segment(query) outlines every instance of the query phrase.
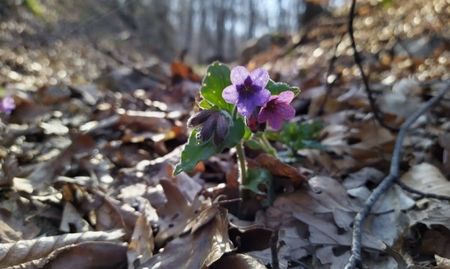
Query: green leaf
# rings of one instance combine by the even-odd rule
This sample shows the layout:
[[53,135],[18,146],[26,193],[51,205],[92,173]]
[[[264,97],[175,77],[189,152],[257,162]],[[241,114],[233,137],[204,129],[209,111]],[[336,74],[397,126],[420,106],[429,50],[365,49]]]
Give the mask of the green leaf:
[[215,62],[208,66],[206,75],[202,82],[202,87],[200,91],[202,97],[210,104],[219,108],[227,111],[231,113],[234,107],[232,104],[228,104],[222,97],[222,92],[227,86],[231,85],[230,74],[230,70],[227,66],[219,62]]
[[290,91],[294,92],[295,96],[296,96],[300,93],[300,89],[298,87],[290,86],[289,84],[280,82],[274,82],[273,80],[269,80],[269,81],[266,87],[271,93],[273,95],[277,95],[282,92],[285,91]]
[[272,191],[272,176],[268,170],[261,168],[252,168],[247,170],[247,181],[246,179],[247,184],[243,185],[242,188],[250,190],[255,193],[259,195],[265,195],[269,197],[270,199],[270,194]]
[[43,5],[41,4],[39,0],[25,0],[25,6],[35,15],[39,17],[44,17],[45,10]]
[[190,171],[194,169],[198,162],[208,159],[211,156],[216,153],[217,148],[216,147],[211,140],[201,143],[198,141],[197,136],[198,130],[193,130],[189,138],[187,143],[184,148],[182,153],[180,163],[178,163],[173,174],[177,175],[183,171]]
[[188,141],[185,146],[181,155],[181,160],[177,165],[174,172],[175,175],[180,173],[183,171],[190,171],[194,169],[198,162],[206,160],[215,154],[222,152],[224,148],[229,148],[233,147],[239,143],[244,135],[245,129],[245,125],[242,119],[236,119],[230,129],[229,134],[221,145],[215,145],[212,139],[202,142],[198,141],[197,137],[198,129],[194,129],[189,137]]
[[267,136],[269,139],[278,141],[284,144],[289,148],[295,151],[305,148],[310,148],[323,149],[323,147],[317,140],[320,132],[322,128],[322,124],[320,122],[304,123],[291,122],[285,124],[280,132],[267,132]]
[[198,103],[198,106],[202,109],[210,109],[214,107],[206,100],[204,99],[202,100]]

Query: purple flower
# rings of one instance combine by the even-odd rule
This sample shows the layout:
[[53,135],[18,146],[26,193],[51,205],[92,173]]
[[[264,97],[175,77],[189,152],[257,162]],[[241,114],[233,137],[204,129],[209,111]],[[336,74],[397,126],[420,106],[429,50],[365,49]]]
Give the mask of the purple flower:
[[295,96],[292,91],[285,91],[276,96],[271,96],[268,102],[262,107],[260,112],[258,116],[258,122],[263,123],[267,121],[270,126],[275,130],[279,130],[282,126],[283,120],[288,120],[292,119],[295,115],[295,110],[290,104]]
[[5,96],[0,102],[0,111],[6,113],[6,114],[10,114],[15,108],[16,107],[14,99],[10,96]]
[[249,73],[245,67],[241,66],[237,66],[231,70],[231,74],[230,76],[232,84],[224,89],[222,93],[222,96],[226,102],[237,105],[237,109],[240,114],[246,117],[250,117],[252,113],[257,107],[265,104],[269,99],[271,94],[270,91],[265,88],[269,80],[269,75],[267,71],[261,68],[256,69]]

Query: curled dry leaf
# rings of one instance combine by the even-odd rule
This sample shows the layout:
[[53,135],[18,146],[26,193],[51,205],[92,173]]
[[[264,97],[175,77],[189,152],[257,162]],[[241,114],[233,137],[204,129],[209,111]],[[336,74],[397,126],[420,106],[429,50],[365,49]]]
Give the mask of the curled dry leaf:
[[152,227],[151,228],[152,223],[156,221],[158,217],[155,209],[151,207],[150,203],[146,202],[144,206],[143,212],[138,218],[132,235],[131,240],[128,246],[127,256],[129,269],[132,269],[136,267],[136,261],[139,264],[145,263],[153,254],[154,248],[154,239]]
[[197,217],[196,214],[201,213],[205,209],[209,208],[208,204],[203,204],[198,200],[194,200],[192,204],[188,202],[184,195],[181,192],[174,184],[166,180],[161,180],[160,183],[163,188],[167,200],[166,204],[157,210],[159,216],[158,225],[160,230],[154,239],[157,246],[161,246],[169,238],[178,236],[191,228],[199,227],[195,223]]
[[12,243],[8,243],[0,244],[0,264],[3,266],[12,266],[42,258],[48,255],[52,252],[58,249],[69,245],[87,241],[115,241],[123,237],[124,233],[118,230],[108,232],[100,231],[68,234],[57,236],[43,237],[30,240],[22,240]]
[[35,190],[39,190],[43,189],[47,186],[52,184],[54,179],[63,172],[67,169],[67,165],[71,162],[73,156],[81,154],[85,154],[90,152],[95,146],[95,142],[91,136],[87,135],[83,135],[79,134],[72,137],[72,144],[63,151],[60,155],[53,159],[47,162],[40,164],[40,166],[29,175],[28,178],[33,186]]
[[64,232],[71,232],[71,226],[76,228],[76,232],[84,232],[88,231],[92,229],[86,220],[85,221],[77,210],[71,203],[67,202],[64,207],[64,208],[60,225],[60,230]]
[[80,268],[87,269],[110,268],[119,269],[126,269],[126,245],[122,243],[104,242],[84,242],[77,244],[64,247],[56,250],[46,257],[15,266],[9,267],[5,269],[40,269],[42,268],[55,269]]
[[258,164],[270,171],[271,175],[285,177],[289,178],[292,183],[296,186],[300,185],[306,181],[306,177],[302,174],[300,170],[294,167],[289,165],[282,162],[278,159],[268,154],[260,154],[255,160]]
[[405,174],[401,177],[401,181],[412,188],[424,192],[428,193],[432,193],[442,195],[450,195],[450,183],[437,167],[427,163],[424,163],[414,166]]
[[244,254],[233,254],[231,255],[225,255],[216,262],[209,268],[212,269],[226,269],[230,268],[237,269],[265,269],[267,268],[256,259],[248,255]]
[[149,268],[170,269],[177,268],[181,269],[202,268],[209,266],[216,261],[225,253],[232,251],[232,245],[228,237],[228,222],[226,209],[218,208],[218,212],[210,221],[197,229],[197,230],[175,239],[166,244],[162,252],[155,255],[146,263],[139,267],[139,269]]
[[130,238],[133,231],[133,228],[136,222],[138,214],[135,210],[128,205],[124,204],[123,206],[120,202],[110,197],[102,197],[103,201],[102,205],[95,210],[96,218],[97,219],[96,228],[98,230],[102,230],[123,229],[126,234],[126,238]]

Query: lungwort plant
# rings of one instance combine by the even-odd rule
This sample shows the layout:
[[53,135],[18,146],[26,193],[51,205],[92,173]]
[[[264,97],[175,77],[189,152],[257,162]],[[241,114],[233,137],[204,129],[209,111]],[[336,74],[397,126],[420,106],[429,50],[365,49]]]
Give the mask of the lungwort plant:
[[263,178],[268,175],[263,170],[248,169],[243,147],[243,143],[250,140],[254,143],[258,143],[261,149],[275,156],[276,152],[265,136],[267,130],[277,131],[281,129],[284,123],[292,119],[295,115],[295,109],[290,105],[295,96],[300,92],[298,88],[282,83],[275,82],[270,79],[267,71],[261,68],[256,69],[250,72],[245,67],[239,66],[235,67],[231,70],[225,65],[216,62],[208,67],[206,76],[203,80],[200,94],[202,98],[198,105],[201,110],[189,119],[188,124],[192,129],[191,133],[182,153],[180,162],[175,169],[175,174],[185,171],[190,171],[201,161],[205,160],[227,148],[236,148],[237,159],[239,164],[239,177],[242,188],[258,193],[258,189],[252,178],[258,175]]

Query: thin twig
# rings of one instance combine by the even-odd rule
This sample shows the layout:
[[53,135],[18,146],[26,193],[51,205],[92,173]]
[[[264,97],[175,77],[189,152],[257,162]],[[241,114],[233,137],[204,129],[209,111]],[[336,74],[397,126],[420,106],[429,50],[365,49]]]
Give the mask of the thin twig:
[[396,181],[396,185],[397,184],[404,190],[411,193],[416,194],[423,198],[430,198],[447,201],[450,201],[450,196],[436,194],[432,193],[428,193],[417,190],[411,187],[400,181]]
[[382,113],[378,108],[370,87],[368,78],[363,69],[361,57],[357,49],[356,42],[354,36],[353,24],[355,13],[356,0],[352,0],[351,7],[349,14],[348,25],[348,31],[351,41],[351,45],[353,50],[353,54],[354,60],[360,72],[361,76],[364,86],[364,88],[368,97],[369,103],[372,110],[375,118],[378,123],[383,127],[391,131],[398,131],[398,128],[394,127],[388,125],[384,122]]
[[361,228],[364,221],[370,212],[372,207],[379,198],[383,194],[394,184],[399,175],[399,165],[401,158],[401,152],[403,141],[410,126],[422,115],[426,112],[444,96],[446,92],[450,89],[450,85],[448,84],[435,96],[431,99],[419,110],[418,110],[403,123],[398,134],[393,152],[389,175],[377,186],[365,202],[363,208],[359,211],[354,220],[353,227],[353,233],[351,255],[345,269],[354,269],[358,264],[359,268],[361,264],[361,243],[362,233]]
[[326,91],[325,96],[322,102],[318,111],[319,116],[323,114],[325,105],[329,97],[330,96],[334,85],[338,80],[341,76],[341,73],[337,74],[333,81],[329,82],[328,79],[331,74],[334,70],[334,66],[337,59],[337,51],[338,47],[342,41],[346,33],[342,33],[340,37],[335,45],[331,59],[329,60],[329,64],[327,72],[325,76],[325,87]]
[[279,265],[278,252],[278,233],[279,233],[278,229],[277,229],[273,231],[271,239],[271,249],[272,265],[272,269],[280,269]]

